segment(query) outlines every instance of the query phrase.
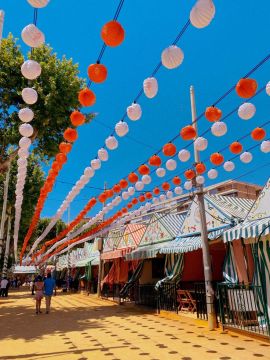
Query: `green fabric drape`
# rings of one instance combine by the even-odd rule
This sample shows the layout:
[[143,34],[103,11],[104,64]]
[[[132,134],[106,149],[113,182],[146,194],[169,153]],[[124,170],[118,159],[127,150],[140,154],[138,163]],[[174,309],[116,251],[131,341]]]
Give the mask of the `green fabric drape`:
[[238,283],[238,277],[236,269],[235,264],[232,246],[230,243],[228,243],[226,256],[224,261],[223,268],[223,275],[225,282],[233,283],[234,284]]
[[165,271],[166,277],[158,281],[155,286],[156,290],[158,290],[161,285],[168,282],[177,284],[180,282],[182,275],[184,267],[184,255],[185,254],[182,253],[178,254],[168,254],[166,255],[165,264]]

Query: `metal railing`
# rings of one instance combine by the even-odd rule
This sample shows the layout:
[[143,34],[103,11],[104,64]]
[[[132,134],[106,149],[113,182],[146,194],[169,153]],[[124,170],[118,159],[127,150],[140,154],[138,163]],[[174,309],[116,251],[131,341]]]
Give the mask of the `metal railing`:
[[219,303],[220,315],[220,319],[223,326],[229,328],[234,328],[266,336],[270,335],[269,331],[270,327],[267,305],[265,299],[262,287],[253,285],[244,285],[221,283],[218,286]]
[[155,284],[136,284],[134,288],[134,295],[135,303],[139,305],[149,306],[150,307],[154,307],[154,309],[157,305],[157,292],[155,288]]
[[159,313],[161,309],[162,310],[170,311],[178,313],[177,291],[177,288],[176,283],[172,283],[168,282],[166,283],[162,283],[158,289],[157,292],[157,310]]
[[119,300],[120,302],[120,292],[124,284],[120,283],[109,284],[105,283],[104,284],[101,293],[101,297],[106,298],[113,298],[113,300]]

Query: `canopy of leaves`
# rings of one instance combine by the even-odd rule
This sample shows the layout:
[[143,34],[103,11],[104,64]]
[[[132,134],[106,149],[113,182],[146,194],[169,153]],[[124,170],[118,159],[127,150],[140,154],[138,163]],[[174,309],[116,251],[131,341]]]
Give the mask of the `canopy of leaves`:
[[[2,40],[0,51],[0,171],[6,170],[8,156],[8,150],[11,145],[17,145],[20,138],[18,128],[21,122],[18,117],[18,110],[26,106],[22,99],[21,94],[23,88],[28,87],[32,87],[38,92],[38,99],[37,103],[31,106],[35,116],[31,124],[34,128],[34,134],[31,139],[34,145],[34,152],[39,155],[41,159],[48,159],[54,156],[58,150],[58,145],[63,139],[63,133],[65,129],[71,125],[69,116],[72,110],[79,107],[78,96],[78,92],[85,82],[78,77],[78,66],[70,59],[63,58],[59,59],[49,46],[43,46],[35,49],[27,55],[27,59],[33,59],[40,63],[42,69],[42,73],[36,80],[30,81],[24,78],[21,73],[21,64],[26,60],[12,35],[7,38]],[[86,119],[91,120],[92,115],[89,115]]]

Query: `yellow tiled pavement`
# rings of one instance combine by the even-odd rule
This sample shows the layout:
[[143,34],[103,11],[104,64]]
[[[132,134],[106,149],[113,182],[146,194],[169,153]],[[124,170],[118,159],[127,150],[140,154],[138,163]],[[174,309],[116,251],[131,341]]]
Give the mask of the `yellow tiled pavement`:
[[21,292],[11,292],[8,299],[0,298],[0,360],[35,360],[48,359],[85,360],[89,359],[94,360],[104,359],[111,360],[165,360],[169,359],[176,360],[249,360],[261,358],[270,360],[270,344],[236,334],[225,334],[219,331],[209,332],[207,328],[191,319],[182,317],[178,320],[171,319],[148,312],[139,311],[130,307],[116,305],[108,301],[99,300],[94,296],[89,296],[78,294],[60,294],[52,299],[53,309],[51,314],[35,315],[33,299],[29,293]]

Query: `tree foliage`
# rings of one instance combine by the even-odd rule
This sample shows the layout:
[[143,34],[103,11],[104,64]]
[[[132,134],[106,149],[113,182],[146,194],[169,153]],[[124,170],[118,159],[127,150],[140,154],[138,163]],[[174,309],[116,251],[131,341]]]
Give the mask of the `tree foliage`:
[[[6,170],[7,162],[9,157],[8,150],[11,145],[17,146],[20,136],[18,129],[21,122],[18,117],[18,111],[27,105],[23,102],[21,95],[22,89],[26,87],[32,87],[38,92],[38,99],[37,103],[31,106],[35,116],[31,124],[34,128],[34,133],[32,137],[32,141],[34,146],[34,152],[39,155],[41,159],[48,159],[54,156],[58,150],[58,145],[63,139],[63,132],[70,125],[70,121],[69,117],[72,110],[79,107],[78,96],[78,92],[85,82],[78,77],[78,65],[73,63],[72,59],[67,59],[63,56],[60,60],[49,46],[43,46],[35,49],[27,55],[27,59],[33,59],[40,63],[42,68],[42,73],[36,80],[30,81],[24,78],[21,73],[21,64],[26,60],[12,35],[7,38],[2,40],[0,51],[0,171]],[[89,122],[92,117],[91,113],[87,118]]]

